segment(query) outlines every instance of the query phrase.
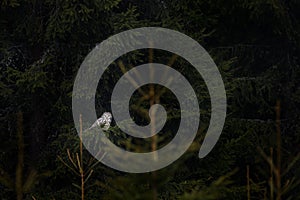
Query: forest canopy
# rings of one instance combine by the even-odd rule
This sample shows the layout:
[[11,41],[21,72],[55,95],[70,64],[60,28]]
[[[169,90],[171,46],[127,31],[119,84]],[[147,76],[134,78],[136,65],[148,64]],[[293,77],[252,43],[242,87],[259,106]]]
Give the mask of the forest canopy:
[[[299,124],[300,90],[300,0],[240,0],[236,1],[210,0],[159,0],[145,1],[123,0],[1,0],[0,5],[0,78],[0,199],[37,199],[208,199],[274,199],[279,200],[300,199],[300,152],[300,128]],[[115,84],[122,75],[132,67],[151,62],[168,64],[186,77],[196,91],[201,114],[201,120],[196,138],[190,148],[175,162],[165,168],[153,172],[138,174],[125,173],[110,168],[94,159],[81,143],[73,121],[72,110],[72,93],[74,81],[81,64],[92,49],[114,34],[140,27],[161,27],[171,29],[185,34],[201,44],[214,60],[224,81],[227,98],[227,115],[223,131],[217,145],[205,158],[199,159],[198,152],[208,127],[211,115],[210,97],[205,83],[192,66],[185,59],[166,51],[151,48],[133,51],[119,58],[109,66],[99,81],[96,97],[96,109],[98,117],[110,110],[110,97]],[[163,129],[164,133],[146,140],[131,137],[121,131],[113,121],[105,135],[119,147],[135,152],[145,152],[163,147],[172,140],[180,122],[180,106],[173,93],[165,87],[150,85],[140,88],[148,93],[160,91],[164,91],[159,103],[168,110],[167,125],[172,128]],[[142,101],[139,93],[135,91],[130,102],[147,110],[151,104],[151,99]],[[138,108],[131,106],[130,113],[138,124],[146,125],[149,117],[140,117]]]

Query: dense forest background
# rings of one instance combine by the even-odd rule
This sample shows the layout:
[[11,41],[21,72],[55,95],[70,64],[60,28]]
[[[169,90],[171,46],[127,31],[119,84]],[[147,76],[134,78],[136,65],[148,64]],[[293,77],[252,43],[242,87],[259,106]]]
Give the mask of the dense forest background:
[[[122,0],[0,0],[0,7],[0,135],[0,199],[44,199],[203,199],[275,199],[289,200],[300,199],[300,128],[299,124],[300,116],[300,26],[300,1],[296,0],[171,0],[151,0],[146,1]],[[122,66],[129,67],[152,61],[170,63],[176,69],[187,76],[197,90],[201,112],[201,124],[196,138],[193,144],[181,158],[166,168],[150,173],[132,174],[116,171],[96,161],[82,146],[74,126],[72,114],[72,88],[77,71],[86,56],[95,46],[115,34],[135,27],[159,26],[179,31],[198,41],[209,53],[217,64],[225,84],[228,103],[227,116],[224,129],[218,143],[210,154],[202,159],[198,159],[198,150],[205,135],[210,115],[210,102],[206,87],[184,60],[166,52],[148,50],[132,52],[120,58],[124,64],[113,63],[98,84],[107,86],[99,89],[96,108],[99,115],[110,110],[109,99],[113,85],[122,73]],[[140,140],[132,142],[113,124],[106,134],[115,143],[134,152],[143,144]],[[161,104],[165,104],[173,111],[167,118],[174,121],[169,123],[172,127],[170,135],[164,139],[169,141],[180,117],[176,111],[178,106],[171,92],[167,92]],[[139,95],[135,93],[133,98],[139,99]],[[150,104],[145,102],[142,106],[146,107]],[[175,102],[170,106],[167,102]]]

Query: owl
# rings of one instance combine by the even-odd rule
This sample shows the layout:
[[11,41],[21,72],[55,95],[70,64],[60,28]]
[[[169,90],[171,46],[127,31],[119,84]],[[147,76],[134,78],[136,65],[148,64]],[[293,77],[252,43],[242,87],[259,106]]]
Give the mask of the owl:
[[104,112],[101,117],[94,122],[94,124],[88,129],[91,129],[95,127],[100,126],[103,130],[107,130],[111,127],[110,126],[112,119],[112,114],[109,112]]

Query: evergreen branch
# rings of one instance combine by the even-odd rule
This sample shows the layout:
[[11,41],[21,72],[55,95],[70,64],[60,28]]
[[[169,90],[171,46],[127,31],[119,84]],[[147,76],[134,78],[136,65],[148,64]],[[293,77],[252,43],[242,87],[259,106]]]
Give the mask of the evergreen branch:
[[72,171],[77,175],[79,175],[79,176],[81,175],[70,166],[58,155],[59,156],[57,156],[60,161]]

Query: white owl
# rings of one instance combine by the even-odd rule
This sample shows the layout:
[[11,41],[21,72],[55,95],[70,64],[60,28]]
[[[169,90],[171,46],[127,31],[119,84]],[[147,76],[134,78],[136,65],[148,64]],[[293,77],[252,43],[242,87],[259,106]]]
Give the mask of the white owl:
[[88,129],[91,129],[95,127],[100,126],[103,130],[107,130],[111,127],[110,126],[112,119],[112,114],[109,112],[104,112],[101,117],[94,122],[94,124]]

